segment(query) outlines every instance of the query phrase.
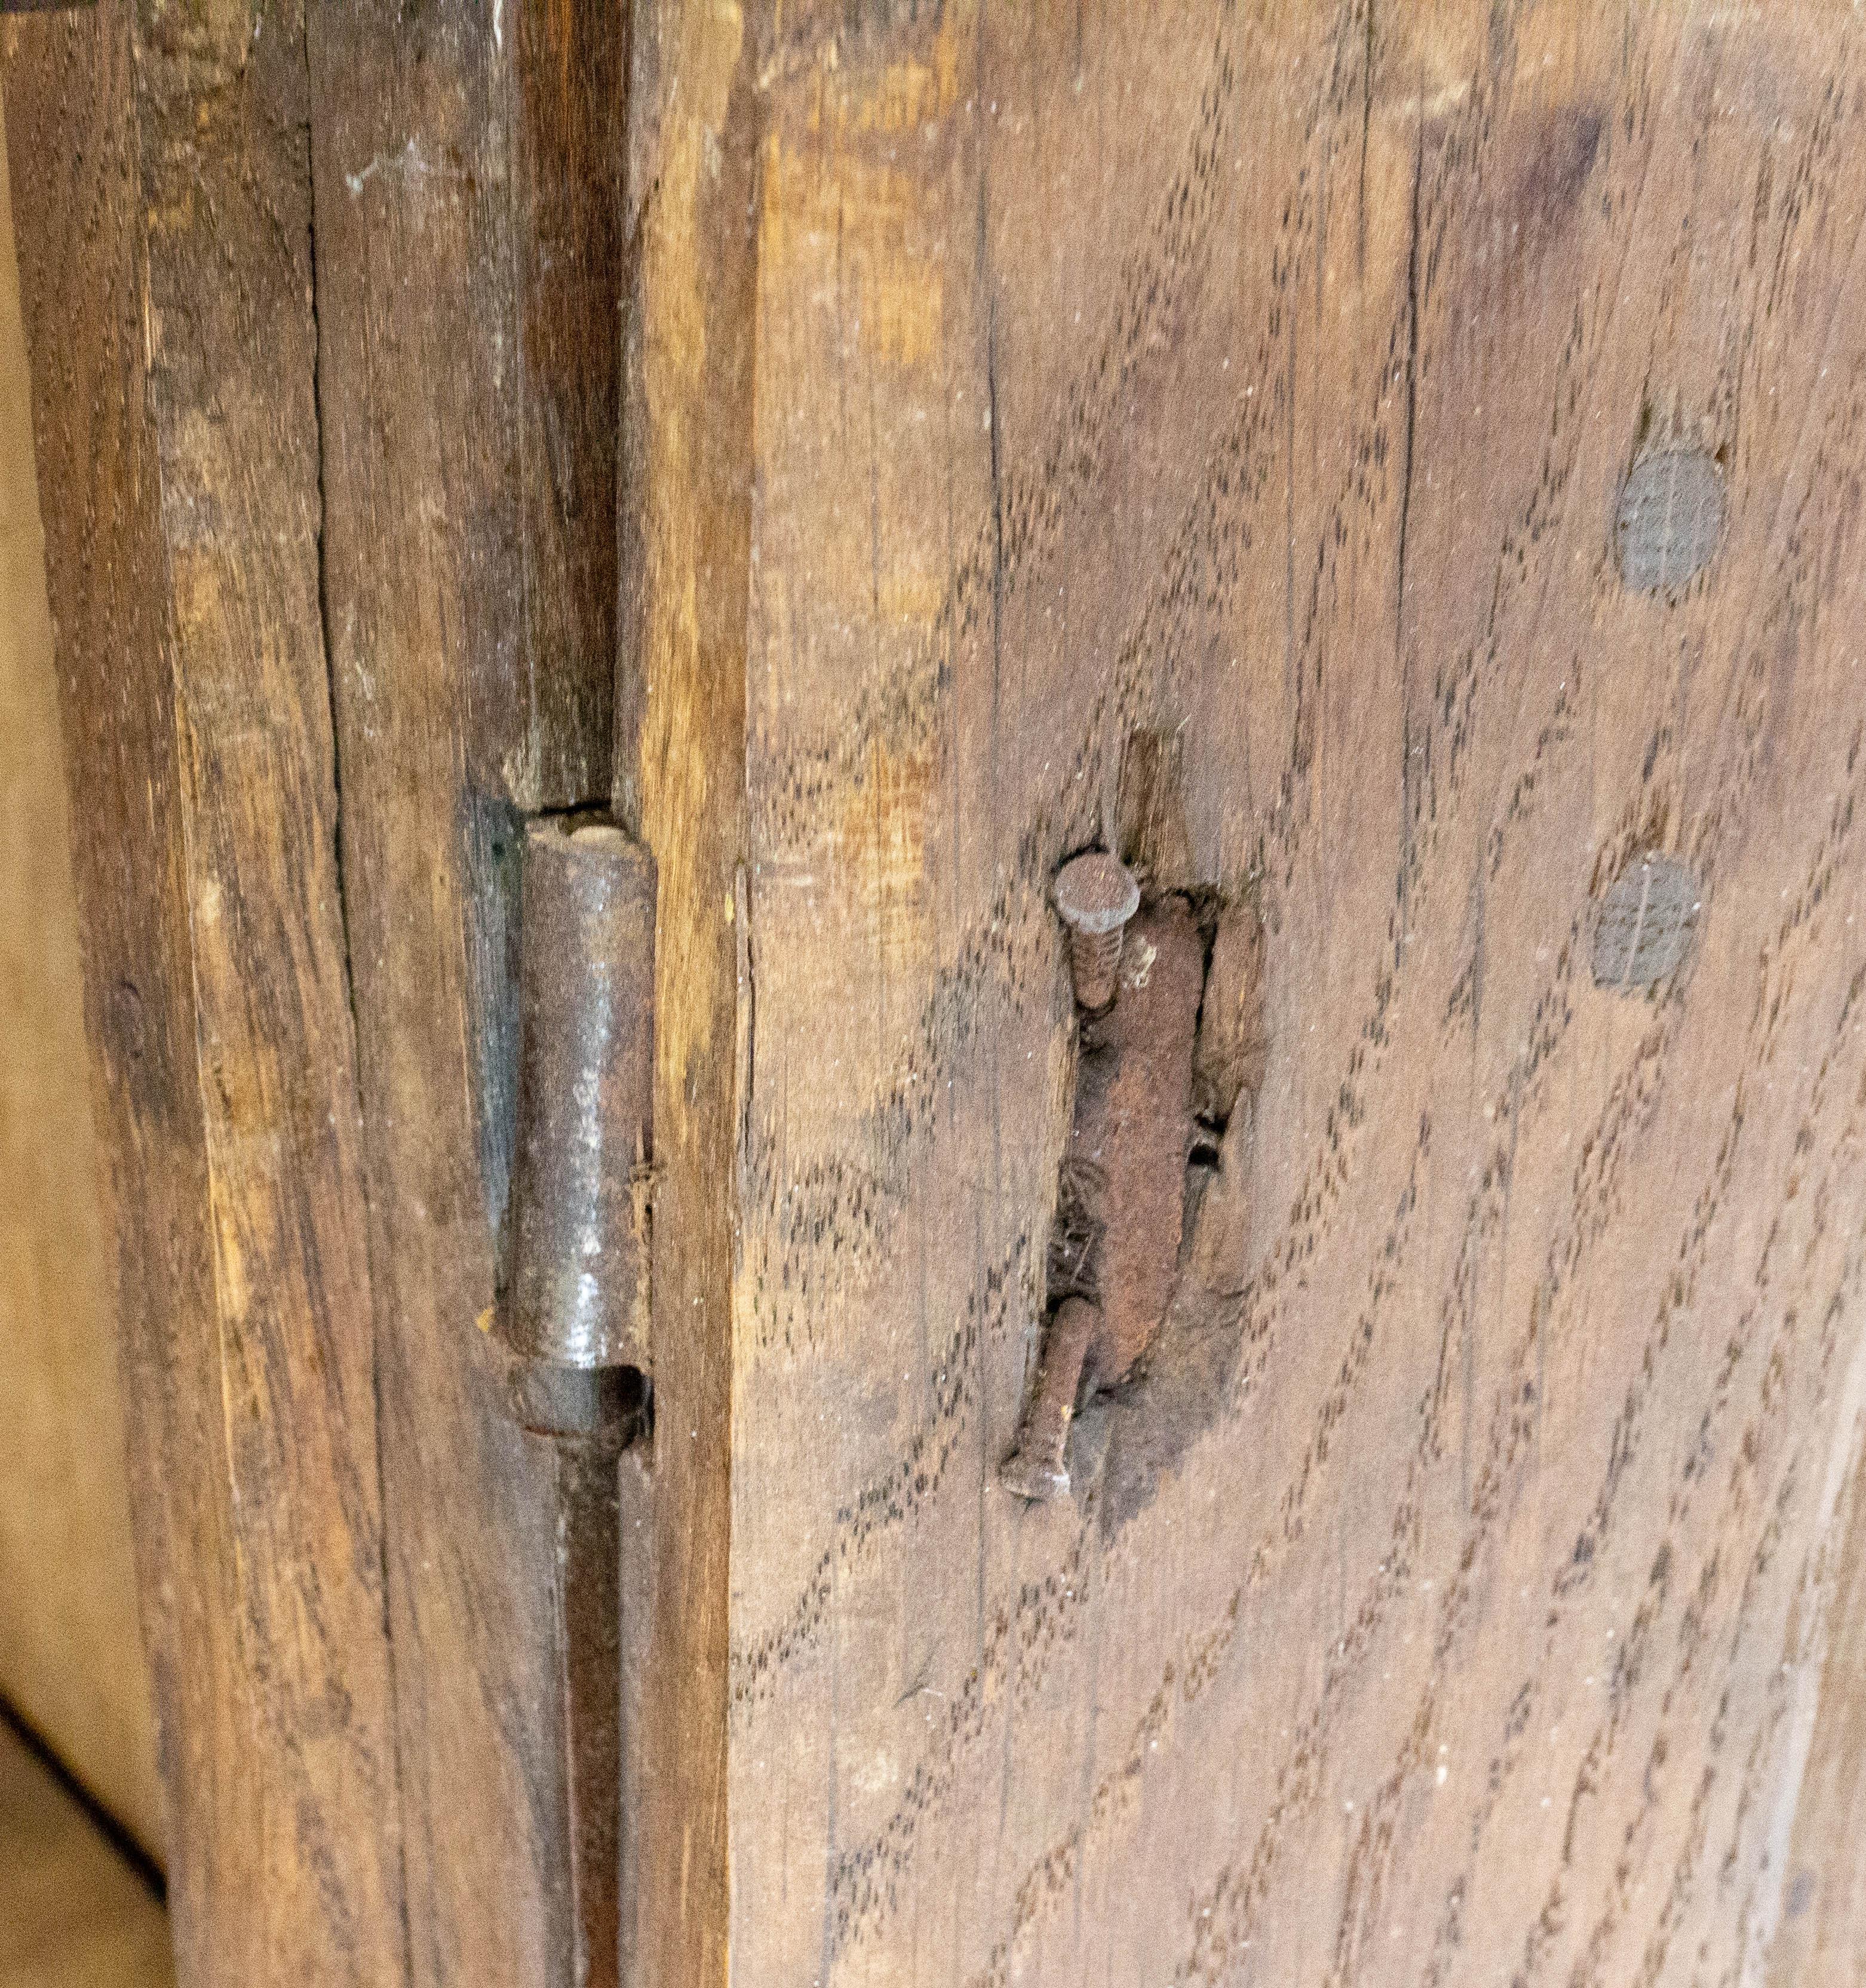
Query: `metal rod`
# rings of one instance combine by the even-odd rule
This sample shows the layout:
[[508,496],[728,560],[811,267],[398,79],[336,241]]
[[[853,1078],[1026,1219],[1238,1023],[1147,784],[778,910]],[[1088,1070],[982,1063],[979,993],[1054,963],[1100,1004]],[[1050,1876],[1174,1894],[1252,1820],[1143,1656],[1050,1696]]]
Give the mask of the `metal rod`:
[[610,820],[543,816],[528,825],[521,881],[519,1063],[509,1277],[495,1328],[508,1354],[512,1409],[522,1425],[553,1443],[556,1530],[556,1604],[569,1902],[568,1978],[578,1988],[615,1988],[621,1978],[621,1580],[618,1466],[623,1449],[647,1427],[655,877],[648,853]]

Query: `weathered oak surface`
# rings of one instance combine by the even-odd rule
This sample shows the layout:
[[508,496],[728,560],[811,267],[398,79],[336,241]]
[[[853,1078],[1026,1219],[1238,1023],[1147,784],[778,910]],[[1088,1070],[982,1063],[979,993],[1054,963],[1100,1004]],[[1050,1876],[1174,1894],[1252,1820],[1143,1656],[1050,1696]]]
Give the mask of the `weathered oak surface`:
[[249,39],[247,19],[155,12],[139,27],[115,5],[8,28],[8,123],[63,722],[100,1127],[110,1156],[138,1564],[167,1804],[165,1831],[178,1966],[187,1983],[384,1982],[403,1970],[400,1820],[383,1581],[374,1314],[365,1253],[354,1049],[335,839],[336,797],[319,599],[319,471],[302,19],[288,11]]
[[631,254],[625,302],[621,542],[623,657],[618,682],[614,795],[617,811],[650,846],[657,867],[652,1354],[657,1401],[653,1475],[639,1532],[624,1527],[624,1611],[645,1624],[639,1689],[639,1750],[623,1790],[634,1898],[637,1979],[714,1988],[730,1969],[726,1706],[735,1370],[734,1263],[740,1239],[736,1150],[753,1020],[744,857],[748,616],[752,547],[757,161],[751,45],[732,10],[654,0],[636,11],[627,194]]
[[[324,583],[343,804],[343,872],[360,1028],[373,1257],[387,1325],[380,1413],[409,1870],[409,1968],[416,1983],[566,1979],[568,1861],[554,1719],[553,1459],[508,1419],[477,1324],[490,1323],[509,1155],[519,808],[587,797],[590,765],[604,780],[608,734],[586,746],[539,702],[530,603],[571,612],[559,573],[532,593],[520,525],[528,430],[518,407],[531,346],[519,339],[509,67],[500,44],[517,35],[517,8],[495,29],[487,7],[339,6],[311,16],[310,63],[326,520]],[[600,445],[613,460],[611,399]],[[587,454],[587,428],[562,440]]]
[[[512,854],[522,814],[608,789],[657,867],[654,1458],[623,1472],[630,1968],[643,1983],[1658,1983],[1851,1978],[1866,1946],[1846,1834],[1857,1814],[1866,1079],[1858,516],[1866,439],[1866,32],[1837,8],[1187,0],[1163,6],[646,2],[634,16],[329,0],[307,18],[144,12],[15,30],[13,150],[46,188],[26,250],[46,467],[76,789],[91,999],[119,1206],[149,1604],[181,1834],[184,1979],[391,1980],[565,1980],[570,1968],[551,1460],[503,1420],[485,1348],[509,1165]],[[1184,790],[1170,881],[1251,903],[1264,1036],[1224,1143],[1224,1219],[1204,1226],[1144,1371],[1075,1423],[1071,1500],[1026,1505],[998,1484],[1038,1354],[1044,1258],[1070,1116],[1072,1009],[1048,887],[1062,857],[1126,827],[1117,783],[1137,731]]]
[[555,1469],[549,1445],[512,1426],[487,1341],[509,1187],[516,1011],[516,881],[523,811],[607,796],[614,655],[619,175],[624,15],[524,2],[508,6],[345,5],[313,9],[308,32],[325,495],[324,595],[343,793],[341,839],[358,1024],[373,1259],[384,1323],[380,1416],[407,1850],[411,1978],[419,1983],[568,1979],[572,1948],[558,1658]]
[[[174,1503],[142,1526],[158,1687],[196,1695],[165,1712],[182,1956],[190,1980],[563,1979],[572,1965],[553,1459],[511,1426],[484,1343],[509,1178],[516,852],[525,811],[606,798],[614,755],[622,150],[629,40],[625,8],[215,8],[190,15],[155,1],[15,29],[9,71],[52,556],[94,1009],[120,1195],[125,1326],[149,1385],[132,1390],[147,1486]],[[157,1021],[170,1064],[137,1089]]]
[[[1810,1906],[1787,1859],[1835,1614],[1840,1505],[1860,1439],[1866,990],[1857,806],[1866,726],[1857,565],[1866,380],[1855,251],[1866,215],[1859,34],[1834,9],[1474,4],[787,8],[743,61],[759,94],[757,335],[749,699],[752,1052],[734,1334],[730,1940],[738,1979],[844,1983],[1726,1981],[1760,1968],[1783,1915]],[[1067,1013],[1047,879],[1107,819],[1122,743],[1137,723],[1180,734],[1196,875],[1256,898],[1265,922],[1269,1036],[1237,1301],[1188,1285],[1153,1375],[1076,1436],[1101,1486],[1073,1505],[1025,1506],[995,1485],[1026,1384],[1064,1103]],[[1628,590],[1614,559],[1617,492],[1640,453],[1665,442],[1708,451],[1729,492],[1722,550],[1682,598]],[[1650,992],[1595,987],[1591,908],[1638,850],[1689,863],[1705,900],[1685,969]]]

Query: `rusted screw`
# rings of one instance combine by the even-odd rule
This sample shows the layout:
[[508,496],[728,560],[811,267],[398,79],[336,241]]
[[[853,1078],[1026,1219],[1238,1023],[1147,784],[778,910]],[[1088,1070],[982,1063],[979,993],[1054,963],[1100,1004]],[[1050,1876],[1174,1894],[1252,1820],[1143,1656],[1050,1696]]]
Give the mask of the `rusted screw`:
[[1055,901],[1069,934],[1069,959],[1073,989],[1077,1005],[1092,1013],[1107,1007],[1114,999],[1124,927],[1139,908],[1140,890],[1135,877],[1118,859],[1105,851],[1090,851],[1074,857],[1063,867],[1055,881]]
[[1063,1301],[1050,1320],[1039,1372],[1015,1449],[1001,1467],[1000,1481],[1007,1490],[1032,1501],[1067,1497],[1071,1487],[1065,1450],[1085,1358],[1101,1319],[1098,1309],[1087,1300],[1073,1297]]

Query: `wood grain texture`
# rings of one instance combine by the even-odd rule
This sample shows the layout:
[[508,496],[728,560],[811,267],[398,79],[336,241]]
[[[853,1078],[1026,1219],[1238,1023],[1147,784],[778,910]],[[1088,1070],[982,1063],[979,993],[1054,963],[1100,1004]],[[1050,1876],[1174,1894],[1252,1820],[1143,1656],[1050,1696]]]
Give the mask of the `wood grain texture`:
[[96,1107],[110,1150],[137,1551],[156,1702],[178,1967],[189,1983],[390,1981],[403,1969],[400,1847],[375,1439],[374,1320],[364,1253],[353,1047],[337,874],[331,729],[318,603],[318,490],[302,17],[194,15],[109,5],[8,29],[8,103],[86,965],[87,1018],[101,1071]]
[[513,1427],[488,1341],[509,1187],[516,1050],[516,873],[524,810],[607,800],[613,751],[621,170],[627,10],[526,1],[406,8],[366,0],[316,9],[309,35],[325,498],[324,581],[342,773],[344,888],[355,968],[373,1245],[385,1324],[380,1412],[407,1844],[411,1969],[415,1983],[569,1981],[575,1966],[557,1625],[556,1469],[549,1445]]
[[663,1987],[722,1988],[730,1968],[726,1705],[732,1433],[737,1382],[732,1328],[739,1208],[738,1131],[753,1026],[743,867],[748,601],[752,576],[758,42],[739,11],[692,0],[654,0],[635,15],[628,185],[631,256],[625,309],[622,555],[624,651],[620,674],[614,790],[617,811],[647,843],[657,867],[652,1352],[657,1408],[645,1552],[624,1526],[624,1611],[645,1621],[637,1692],[638,1745],[623,1799],[634,1848],[635,1979]]
[[1801,1702],[1806,1763],[1787,1850],[1776,1933],[1768,1953],[1767,1980],[1777,1988],[1840,1988],[1858,1980],[1866,1945],[1866,1871],[1856,1852],[1861,1818],[1866,1812],[1866,1735],[1861,1726],[1866,1709],[1866,1526],[1861,1521],[1861,1468],[1858,1466],[1844,1506],[1847,1523],[1824,1543],[1823,1576],[1832,1576],[1817,1703]]
[[83,1024],[83,990],[44,556],[33,468],[29,387],[19,306],[4,145],[0,144],[0,734],[7,742],[0,792],[0,1013],[6,1017],[7,1054],[0,1068],[0,1371],[8,1377],[8,1440],[0,1446],[0,1696],[53,1746],[95,1796],[155,1854],[162,1835],[148,1678],[138,1625],[114,1323]]
[[[116,377],[92,388],[61,370],[43,383],[41,428],[56,448],[71,611],[135,651],[151,703],[140,732],[77,705],[68,712],[100,849],[86,913],[106,960],[126,910],[100,858],[139,780],[174,839],[166,901],[144,887],[104,991],[174,955],[174,1042],[198,1040],[201,1155],[155,1178],[117,1117],[125,1263],[146,1253],[137,1223],[212,1224],[188,1291],[147,1293],[150,1333],[221,1314],[198,1371],[150,1349],[186,1426],[172,1488],[196,1530],[145,1526],[145,1581],[291,1586],[306,1570],[294,1526],[321,1523],[318,1472],[334,1479],[353,1540],[321,1537],[303,1612],[359,1611],[339,1638],[355,1704],[303,1706],[298,1729],[269,1728],[266,1693],[291,1698],[307,1625],[204,1598],[202,1700],[174,1708],[169,1779],[200,1818],[177,1896],[187,1978],[550,1979],[573,1969],[551,1456],[511,1427],[482,1342],[509,1175],[516,830],[524,810],[606,797],[613,757],[621,178],[627,10],[355,6],[289,13],[147,6],[134,23],[109,16],[117,93],[94,114],[82,66],[98,52],[46,26],[22,76],[38,174],[83,178],[38,218],[39,350],[63,355],[79,307],[114,312]],[[319,1930],[269,1806],[268,1775],[294,1776],[367,1731],[346,1783],[330,1790],[322,1907],[350,1949],[313,1956]],[[280,1411],[310,1492],[229,1478],[254,1503],[215,1533],[216,1456],[248,1462],[247,1409],[326,1393],[301,1429]],[[130,459],[111,501],[136,504],[100,576],[83,511],[90,390]],[[238,1327],[257,1303],[291,1320],[302,1300],[323,1329],[281,1371],[254,1374]],[[64,228],[98,229],[88,199],[108,223],[88,296],[52,268]],[[384,1334],[373,1344],[363,1188]],[[347,1895],[350,1865],[377,1872],[375,1895]],[[392,1633],[399,1668],[392,1716],[386,1654]],[[225,1394],[225,1428],[199,1420]]]
[[[1475,0],[1401,12],[1367,0],[715,5],[651,0],[630,47],[550,8],[326,7],[292,22],[146,8],[38,36],[16,71],[50,215],[31,279],[48,326],[62,285],[117,300],[70,347],[42,445],[63,490],[54,591],[80,637],[63,654],[137,1418],[160,1701],[172,1743],[186,1980],[331,1978],[298,1850],[346,1801],[382,1796],[385,1601],[395,1658],[407,1946],[356,1978],[559,1978],[569,1952],[549,1457],[507,1425],[474,1323],[494,1298],[509,1058],[510,854],[522,810],[598,796],[607,775],[604,573],[588,524],[624,492],[614,793],[658,867],[652,1471],[625,1465],[623,1635],[634,1714],[625,1733],[636,1973],[661,1984],[1079,1980],[1737,1983],[1774,1966],[1858,1971],[1850,1887],[1797,1903],[1817,1843],[1858,1804],[1848,1493],[1861,1467],[1866,960],[1855,835],[1866,715],[1855,638],[1866,336],[1864,32],[1849,12]],[[1032,1507],[997,1485],[1037,1351],[1043,1258],[1069,1119],[1072,1004],[1048,888],[1058,860],[1125,830],[1117,783],[1135,734],[1171,741],[1186,831],[1167,866],[1249,902],[1259,1082],[1144,1372],[1072,1436],[1076,1496]],[[1641,463],[1682,450],[1725,499],[1716,552],[1689,585],[1629,590],[1615,548],[1623,485]],[[1702,890],[1683,966],[1655,986],[1597,985],[1596,908],[1641,854],[1688,865]],[[276,1668],[265,1632],[296,1569],[357,1567],[315,1597],[362,1652],[361,1697],[319,1697],[318,1637]],[[377,1939],[392,1897],[391,1828],[324,1840],[361,1932]],[[624,58],[630,76],[626,228],[604,210]],[[262,1382],[308,1499],[235,1410]],[[606,296],[622,299],[620,372],[604,374]],[[372,1361],[358,1181],[380,1300]],[[256,1320],[240,1266],[263,1262],[276,1307]]]
[[[1834,1620],[1842,1497],[1860,1448],[1866,1039],[1857,806],[1866,736],[1857,570],[1866,383],[1856,252],[1866,215],[1861,32],[1836,9],[1469,2],[1405,10],[1356,1],[995,8],[955,1],[748,15],[759,92],[748,698],[749,1057],[732,1329],[729,1830],[732,1968],[754,1982],[1728,1982],[1756,1976],[1781,1916],[1795,1811]],[[1263,919],[1268,1067],[1244,1139],[1252,1216],[1231,1276],[1181,1287],[1176,1324],[1138,1390],[1078,1422],[1079,1500],[1029,1508],[994,1485],[1026,1388],[1068,1089],[1069,1005],[1046,886],[1056,860],[1104,829],[1126,739],[1138,726],[1179,735],[1196,876],[1255,898]],[[1621,480],[1658,440],[1710,454],[1729,498],[1720,551],[1676,600],[1622,586],[1612,536]],[[1597,988],[1588,966],[1593,904],[1645,848],[1689,861],[1706,899],[1685,969],[1648,993]]]
[[[213,1961],[196,1966],[194,1979],[380,1983],[404,1965],[401,1841],[384,1597],[374,1309],[366,1253],[355,1045],[339,857],[334,752],[320,602],[320,496],[303,14],[292,8],[187,12],[158,0],[136,16],[137,102],[146,245],[143,306],[164,564],[141,582],[162,587],[172,622],[175,730],[199,1088],[205,1142],[235,1608],[265,1796],[248,1879],[260,1902],[233,1893],[212,1902]],[[258,1944],[243,1965],[227,1950],[242,1920]],[[254,1771],[237,1753],[215,1763],[219,1774]]]

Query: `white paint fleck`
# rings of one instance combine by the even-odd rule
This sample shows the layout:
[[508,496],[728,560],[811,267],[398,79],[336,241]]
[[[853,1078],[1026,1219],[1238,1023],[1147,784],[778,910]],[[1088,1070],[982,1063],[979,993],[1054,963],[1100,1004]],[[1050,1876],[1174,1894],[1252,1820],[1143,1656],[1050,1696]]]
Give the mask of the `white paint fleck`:
[[445,168],[435,169],[422,157],[417,141],[412,136],[399,150],[380,154],[359,171],[345,175],[345,184],[352,198],[360,197],[365,185],[380,172],[401,172],[412,178],[423,179],[434,176],[458,178],[462,176]]

